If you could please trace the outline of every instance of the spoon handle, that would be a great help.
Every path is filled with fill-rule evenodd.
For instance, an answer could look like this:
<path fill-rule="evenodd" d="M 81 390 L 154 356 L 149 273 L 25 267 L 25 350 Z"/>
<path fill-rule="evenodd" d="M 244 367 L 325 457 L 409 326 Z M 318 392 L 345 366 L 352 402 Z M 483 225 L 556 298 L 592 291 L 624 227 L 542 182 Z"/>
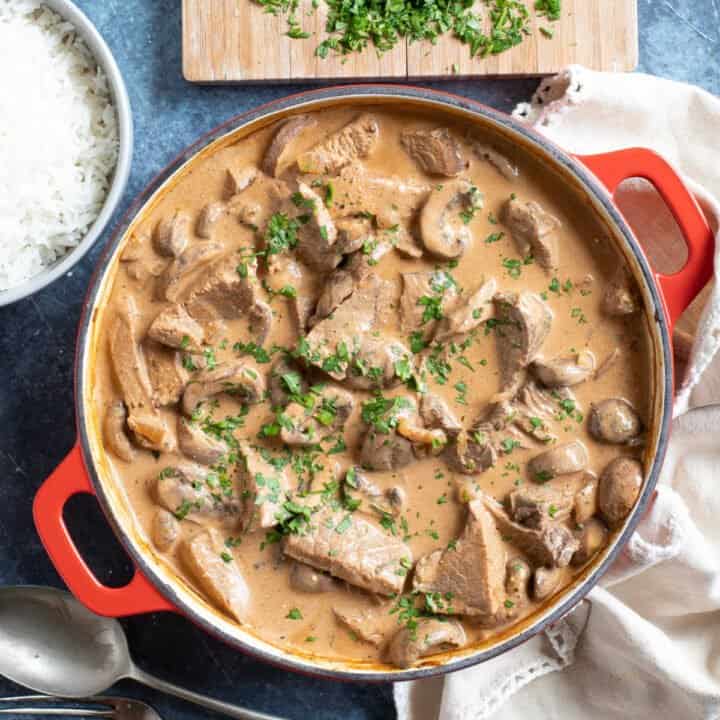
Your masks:
<path fill-rule="evenodd" d="M 233 718 L 237 718 L 241 720 L 283 720 L 277 716 L 257 712 L 211 698 L 191 691 L 163 680 L 147 673 L 136 666 L 133 666 L 129 677 L 154 689 L 180 698 L 187 701 Z"/>

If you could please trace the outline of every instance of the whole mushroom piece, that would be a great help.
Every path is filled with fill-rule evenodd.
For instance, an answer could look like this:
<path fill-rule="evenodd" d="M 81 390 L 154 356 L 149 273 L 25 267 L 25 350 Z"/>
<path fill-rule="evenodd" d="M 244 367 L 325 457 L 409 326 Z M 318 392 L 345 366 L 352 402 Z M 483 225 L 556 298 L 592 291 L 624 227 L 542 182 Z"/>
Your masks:
<path fill-rule="evenodd" d="M 627 400 L 620 398 L 610 398 L 596 404 L 592 404 L 588 421 L 589 430 L 595 439 L 612 444 L 621 444 L 629 442 L 638 436 L 643 428 L 638 414 Z"/>
<path fill-rule="evenodd" d="M 643 469 L 641 464 L 638 460 L 628 457 L 618 457 L 608 464 L 600 477 L 598 491 L 598 507 L 601 515 L 610 528 L 616 528 L 621 525 L 637 501 L 643 482 Z"/>
<path fill-rule="evenodd" d="M 467 643 L 467 637 L 461 624 L 454 620 L 441 620 L 432 618 L 418 620 L 415 630 L 405 627 L 398 631 L 393 637 L 388 648 L 387 656 L 389 661 L 398 667 L 405 668 L 412 666 L 422 657 L 461 647 Z"/>
<path fill-rule="evenodd" d="M 571 474 L 586 469 L 589 461 L 588 451 L 582 442 L 576 440 L 571 442 L 559 445 L 532 458 L 528 464 L 528 469 L 532 478 L 537 481 L 544 482 L 561 475 Z"/>

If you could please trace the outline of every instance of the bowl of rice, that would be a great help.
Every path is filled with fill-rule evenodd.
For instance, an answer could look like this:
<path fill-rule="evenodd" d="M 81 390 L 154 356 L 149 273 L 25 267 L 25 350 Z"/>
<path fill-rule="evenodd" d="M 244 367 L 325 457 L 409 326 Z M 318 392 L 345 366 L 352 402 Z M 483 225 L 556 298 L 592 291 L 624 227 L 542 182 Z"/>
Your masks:
<path fill-rule="evenodd" d="M 65 274 L 82 258 L 106 227 L 121 198 L 129 174 L 132 152 L 132 118 L 125 84 L 109 48 L 89 19 L 70 0 L 0 0 L 0 205 L 0 306 L 10 304 L 38 291 Z"/>

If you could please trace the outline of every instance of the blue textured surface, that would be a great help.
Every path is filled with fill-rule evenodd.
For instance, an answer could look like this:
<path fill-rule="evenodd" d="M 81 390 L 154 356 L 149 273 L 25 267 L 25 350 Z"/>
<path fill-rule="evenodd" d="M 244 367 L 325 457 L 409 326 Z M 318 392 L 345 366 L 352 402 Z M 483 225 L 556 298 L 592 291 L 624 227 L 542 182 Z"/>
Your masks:
<path fill-rule="evenodd" d="M 72 273 L 34 297 L 0 311 L 0 582 L 62 585 L 38 541 L 31 520 L 31 500 L 37 488 L 74 442 L 72 371 L 75 331 L 88 281 L 107 234 Z M 129 87 L 136 128 L 134 167 L 122 209 L 126 208 L 135 194 L 188 143 L 230 116 L 301 88 L 283 86 L 261 87 L 196 87 L 182 80 L 180 56 L 180 0 L 77 0 L 111 45 Z M 161 614 L 125 620 L 133 655 L 143 668 L 194 689 L 285 717 L 315 720 L 385 720 L 394 717 L 390 687 L 341 684 L 299 676 L 261 664 L 228 649 L 176 616 Z M 641 51 L 640 70 L 697 84 L 716 94 L 720 94 L 720 3 L 716 0 L 640 0 Z M 128 576 L 129 566 L 91 500 L 78 497 L 67 511 L 68 522 L 101 579 L 120 586 Z M 531 94 L 537 80 L 446 82 L 440 86 L 507 111 Z M 125 682 L 118 690 L 148 699 L 167 720 L 211 717 L 199 710 Z M 0 695 L 14 694 L 18 688 L 0 678 Z"/>

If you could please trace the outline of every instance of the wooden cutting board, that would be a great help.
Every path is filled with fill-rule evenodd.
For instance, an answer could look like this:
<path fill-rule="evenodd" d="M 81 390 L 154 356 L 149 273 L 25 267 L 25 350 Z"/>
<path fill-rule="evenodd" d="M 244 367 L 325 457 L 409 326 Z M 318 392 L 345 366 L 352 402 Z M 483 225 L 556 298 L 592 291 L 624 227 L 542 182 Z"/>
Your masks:
<path fill-rule="evenodd" d="M 250 0 L 183 0 L 183 72 L 187 80 L 197 82 L 258 82 L 262 81 L 299 82 L 336 79 L 424 79 L 456 77 L 530 75 L 551 74 L 574 62 L 593 69 L 623 71 L 634 69 L 638 61 L 637 0 L 562 0 L 562 19 L 551 25 L 533 15 L 533 32 L 521 45 L 499 55 L 483 59 L 470 59 L 467 47 L 450 37 L 441 38 L 435 46 L 428 43 L 399 44 L 391 51 L 380 56 L 371 48 L 362 53 L 342 57 L 330 55 L 324 60 L 314 56 L 315 47 L 325 36 L 325 4 L 319 0 L 317 11 L 306 14 L 312 7 L 312 0 L 300 0 L 298 15 L 304 30 L 315 34 L 307 40 L 292 40 L 286 36 L 286 19 L 264 13 L 262 7 Z M 539 27 L 552 27 L 555 36 L 551 39 L 539 33 Z"/>

